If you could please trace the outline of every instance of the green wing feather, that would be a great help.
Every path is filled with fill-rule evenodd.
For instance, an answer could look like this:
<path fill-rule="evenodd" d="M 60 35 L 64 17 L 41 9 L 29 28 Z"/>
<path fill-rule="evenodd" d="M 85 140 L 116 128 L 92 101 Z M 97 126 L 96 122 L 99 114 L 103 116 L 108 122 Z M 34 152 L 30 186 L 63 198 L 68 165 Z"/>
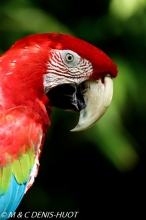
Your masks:
<path fill-rule="evenodd" d="M 12 169 L 10 165 L 2 168 L 1 166 L 0 171 L 0 195 L 3 195 L 7 190 L 10 182 L 12 171 Z"/>
<path fill-rule="evenodd" d="M 19 156 L 21 157 L 19 159 L 14 161 L 12 165 L 12 172 L 14 175 L 16 179 L 19 184 L 23 184 L 23 183 L 27 182 L 28 178 L 29 175 L 31 170 L 34 163 L 34 154 L 32 154 L 32 158 L 31 159 L 28 153 L 24 154 L 26 155 Z"/>

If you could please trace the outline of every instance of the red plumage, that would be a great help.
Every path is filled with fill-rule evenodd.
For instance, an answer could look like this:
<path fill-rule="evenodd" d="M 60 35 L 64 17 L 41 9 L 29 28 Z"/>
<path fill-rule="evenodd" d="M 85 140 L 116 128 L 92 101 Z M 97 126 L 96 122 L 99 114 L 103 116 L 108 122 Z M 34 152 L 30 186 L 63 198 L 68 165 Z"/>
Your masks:
<path fill-rule="evenodd" d="M 46 83 L 50 84 L 50 74 L 52 82 L 57 85 L 68 84 L 68 88 L 74 89 L 71 106 L 82 95 L 84 95 L 86 90 L 84 89 L 80 96 L 75 98 L 76 90 L 84 88 L 84 84 L 80 87 L 79 83 L 84 83 L 85 80 L 89 80 L 92 85 L 92 79 L 96 81 L 93 85 L 99 87 L 100 94 L 96 89 L 98 94 L 102 95 L 106 104 L 103 103 L 102 111 L 99 117 L 103 115 L 111 100 L 112 92 L 110 92 L 110 99 L 107 95 L 107 91 L 111 86 L 111 79 L 117 76 L 117 67 L 106 54 L 99 49 L 84 41 L 68 35 L 56 33 L 50 34 L 38 34 L 29 36 L 17 41 L 11 48 L 0 57 L 0 133 L 0 213 L 5 212 L 15 211 L 24 193 L 32 184 L 37 173 L 39 162 L 38 162 L 44 138 L 50 125 L 50 120 L 51 106 L 50 101 L 45 91 L 45 84 L 47 89 L 53 87 L 47 87 Z M 74 57 L 75 65 L 69 66 L 65 54 L 65 50 L 69 50 L 70 58 Z M 55 63 L 55 58 L 51 57 L 54 52 L 61 64 Z M 79 102 L 81 107 L 86 107 L 83 97 Z M 100 76 L 106 76 L 105 82 L 101 82 Z M 82 61 L 83 69 L 76 61 Z M 94 97 L 93 103 L 99 99 Z M 17 189 L 17 195 L 12 191 Z M 62 75 L 60 74 L 61 70 L 59 67 L 62 67 Z M 70 88 L 68 83 L 72 83 Z M 93 97 L 90 93 L 88 97 Z M 108 89 L 105 88 L 108 83 Z M 92 78 L 91 82 L 88 78 Z M 69 94 L 68 98 L 73 94 Z M 12 204 L 14 200 L 16 204 Z M 52 69 L 49 69 L 51 65 Z"/>
<path fill-rule="evenodd" d="M 40 116 L 36 113 L 31 108 L 23 106 L 19 107 L 12 108 L 0 114 L 0 146 L 3 146 L 3 148 L 0 148 L 0 164 L 3 166 L 13 163 L 14 160 L 19 158 L 20 155 L 24 154 L 29 150 L 31 149 L 32 145 L 32 140 L 35 147 L 34 152 L 36 155 L 38 150 L 37 148 L 40 148 L 41 143 L 43 136 L 42 122 Z M 29 136 L 26 138 L 27 134 Z"/>

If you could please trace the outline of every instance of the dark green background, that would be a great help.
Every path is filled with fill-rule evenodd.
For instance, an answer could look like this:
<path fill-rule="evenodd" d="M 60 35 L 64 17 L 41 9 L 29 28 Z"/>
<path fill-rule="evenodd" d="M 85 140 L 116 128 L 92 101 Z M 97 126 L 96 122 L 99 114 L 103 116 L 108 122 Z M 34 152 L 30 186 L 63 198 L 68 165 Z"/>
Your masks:
<path fill-rule="evenodd" d="M 118 77 L 114 81 L 114 94 L 112 103 L 107 112 L 99 122 L 89 130 L 77 133 L 71 133 L 70 130 L 76 125 L 78 118 L 78 114 L 68 113 L 55 108 L 52 117 L 52 124 L 47 137 L 41 158 L 39 174 L 33 186 L 25 196 L 20 205 L 17 211 L 79 211 L 78 219 L 102 219 L 106 215 L 118 219 L 122 214 L 127 217 L 134 215 L 137 211 L 139 215 L 143 213 L 144 209 L 142 208 L 145 189 L 145 161 L 146 153 L 145 142 L 146 131 L 145 127 L 146 121 L 146 100 L 145 96 L 146 92 L 146 0 L 100 0 L 81 1 L 35 0 L 0 0 L 0 52 L 1 54 L 11 46 L 16 40 L 30 34 L 56 31 L 71 34 L 87 41 L 97 46 L 110 56 L 113 61 L 118 65 L 119 73 Z"/>

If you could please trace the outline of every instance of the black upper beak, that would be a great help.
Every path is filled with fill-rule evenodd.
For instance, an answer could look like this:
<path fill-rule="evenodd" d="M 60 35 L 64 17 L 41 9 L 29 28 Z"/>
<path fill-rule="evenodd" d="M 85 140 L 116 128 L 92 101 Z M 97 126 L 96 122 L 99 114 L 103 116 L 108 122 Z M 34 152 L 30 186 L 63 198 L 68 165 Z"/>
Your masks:
<path fill-rule="evenodd" d="M 53 106 L 60 108 L 64 110 L 76 111 L 79 112 L 86 107 L 86 105 L 83 97 L 84 89 L 84 84 L 82 83 L 78 86 L 75 84 L 65 84 L 57 86 L 51 89 L 47 94 L 48 98 L 49 96 L 50 104 Z"/>

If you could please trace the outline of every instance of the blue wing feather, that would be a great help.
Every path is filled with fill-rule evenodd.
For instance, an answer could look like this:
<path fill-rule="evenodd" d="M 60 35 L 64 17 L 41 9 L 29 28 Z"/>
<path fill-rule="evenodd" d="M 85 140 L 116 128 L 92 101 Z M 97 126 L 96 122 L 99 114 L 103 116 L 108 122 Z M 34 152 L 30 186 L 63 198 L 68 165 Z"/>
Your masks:
<path fill-rule="evenodd" d="M 13 174 L 12 173 L 11 181 L 8 190 L 4 195 L 0 196 L 0 219 L 2 219 L 4 220 L 9 218 L 18 206 L 25 192 L 27 183 L 23 184 L 18 184 L 18 183 L 15 178 Z M 4 218 L 2 217 L 4 212 L 6 213 Z"/>

